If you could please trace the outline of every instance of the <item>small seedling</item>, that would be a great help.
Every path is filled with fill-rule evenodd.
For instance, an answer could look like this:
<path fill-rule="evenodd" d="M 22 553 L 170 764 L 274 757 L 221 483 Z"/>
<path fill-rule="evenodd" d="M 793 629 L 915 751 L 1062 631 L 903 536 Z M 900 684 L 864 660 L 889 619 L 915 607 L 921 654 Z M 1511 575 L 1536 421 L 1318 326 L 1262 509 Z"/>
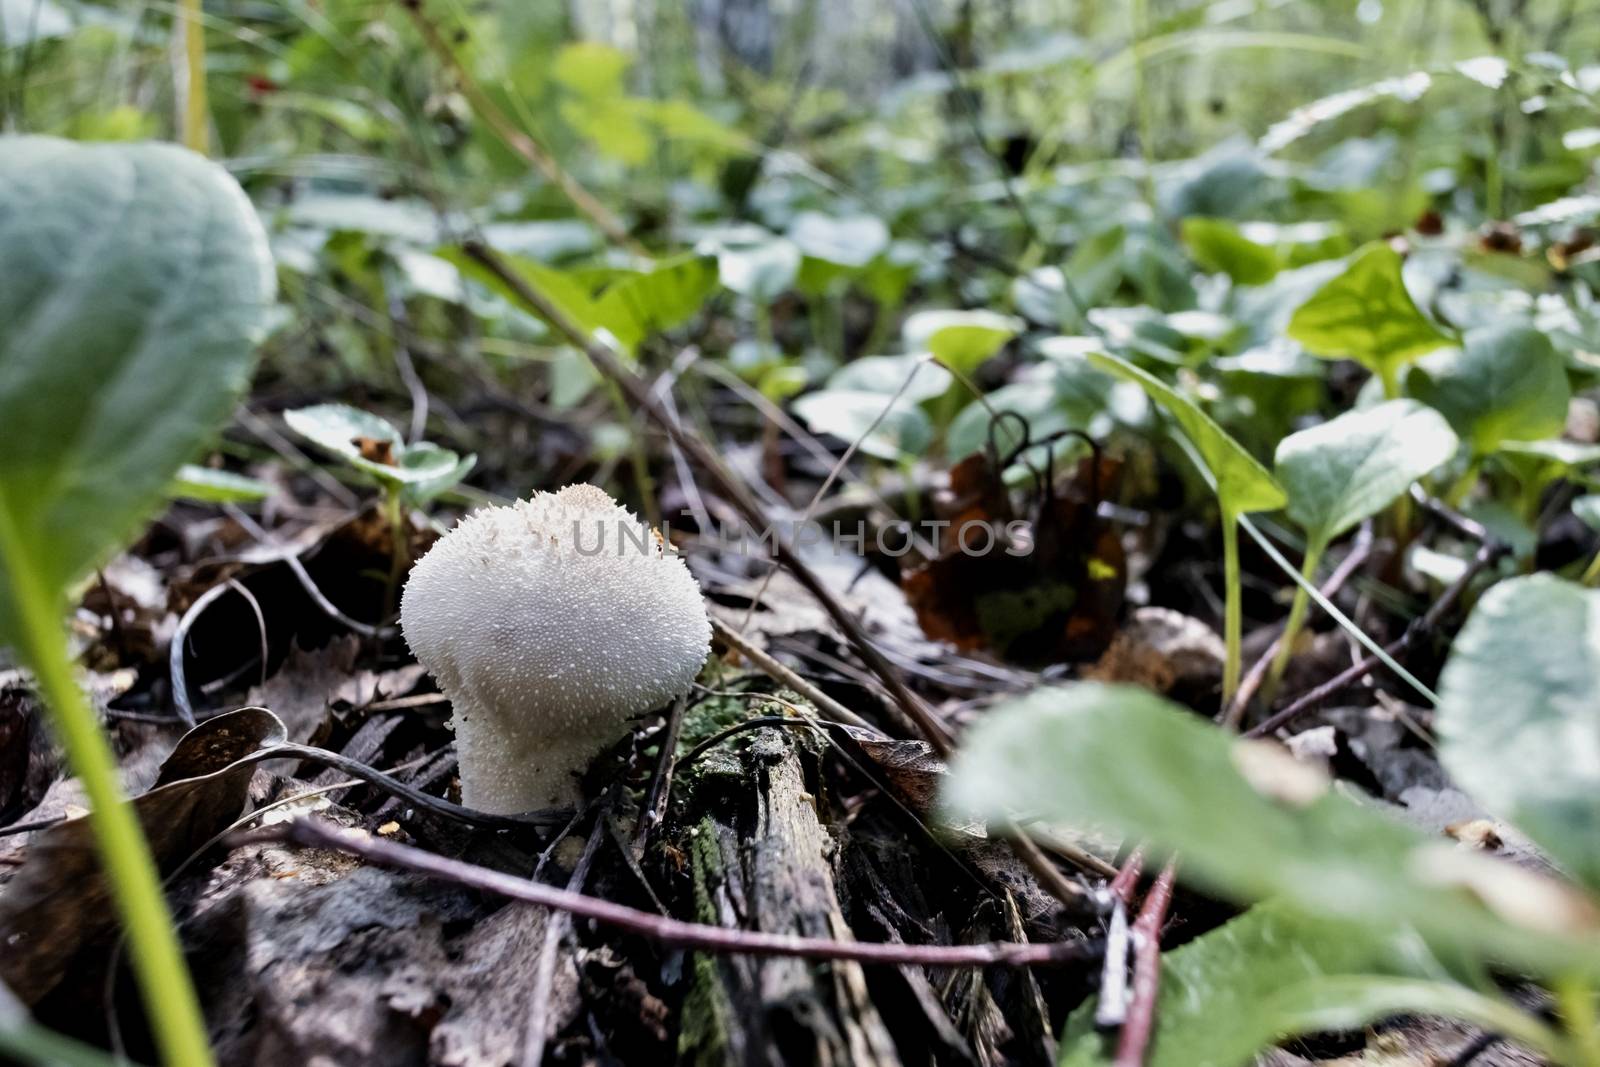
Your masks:
<path fill-rule="evenodd" d="M 429 442 L 406 443 L 398 431 L 385 420 L 359 409 L 340 404 L 323 404 L 284 412 L 285 421 L 296 433 L 334 455 L 377 482 L 384 494 L 383 508 L 391 532 L 391 566 L 386 597 L 387 613 L 392 613 L 399 584 L 409 564 L 409 524 L 406 517 L 406 507 L 420 505 L 455 486 L 475 466 L 475 455 L 462 456 Z"/>
<path fill-rule="evenodd" d="M 1288 495 L 1287 515 L 1303 529 L 1307 540 L 1302 571 L 1303 582 L 1297 589 L 1264 692 L 1269 697 L 1285 670 L 1309 602 L 1308 585 L 1314 582 L 1317 566 L 1330 542 L 1388 505 L 1413 483 L 1448 461 L 1458 448 L 1458 438 L 1442 415 L 1411 400 L 1394 400 L 1367 409 L 1350 412 L 1284 439 L 1276 450 L 1276 476 Z"/>
<path fill-rule="evenodd" d="M 683 562 L 629 511 L 595 486 L 578 484 L 507 506 L 478 510 L 439 540 L 416 565 L 406 585 L 401 610 L 402 629 L 412 650 L 452 701 L 464 804 L 501 815 L 574 804 L 581 798 L 575 777 L 601 750 L 624 734 L 630 717 L 660 707 L 687 690 L 709 653 L 710 626 L 698 586 Z"/>
<path fill-rule="evenodd" d="M 1241 515 L 1283 507 L 1288 498 L 1270 473 L 1198 406 L 1143 369 L 1114 356 L 1091 352 L 1087 358 L 1097 367 L 1137 384 L 1176 420 L 1207 467 L 1220 507 L 1224 554 L 1225 594 L 1224 640 L 1226 650 L 1221 703 L 1227 707 L 1238 687 L 1241 671 L 1242 618 L 1241 587 L 1238 552 L 1238 520 Z"/>

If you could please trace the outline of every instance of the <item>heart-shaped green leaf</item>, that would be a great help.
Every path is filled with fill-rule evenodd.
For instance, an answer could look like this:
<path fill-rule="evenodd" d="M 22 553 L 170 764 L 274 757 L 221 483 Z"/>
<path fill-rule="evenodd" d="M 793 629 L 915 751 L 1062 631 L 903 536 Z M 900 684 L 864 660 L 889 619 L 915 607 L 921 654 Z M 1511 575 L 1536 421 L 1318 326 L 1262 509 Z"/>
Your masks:
<path fill-rule="evenodd" d="M 1528 326 L 1512 323 L 1477 328 L 1468 333 L 1464 347 L 1426 360 L 1411 372 L 1408 383 L 1412 395 L 1440 411 L 1477 455 L 1488 455 L 1509 441 L 1532 441 L 1559 435 L 1564 426 L 1571 394 L 1564 360 L 1545 335 Z"/>
<path fill-rule="evenodd" d="M 1287 334 L 1317 356 L 1354 359 L 1383 379 L 1391 396 L 1400 370 L 1418 356 L 1449 343 L 1450 339 L 1418 310 L 1403 281 L 1401 256 L 1386 242 L 1378 241 L 1365 246 L 1353 258 L 1343 273 L 1326 283 L 1293 313 L 1288 326 Z"/>
<path fill-rule="evenodd" d="M 1285 438 L 1278 446 L 1275 462 L 1277 477 L 1289 495 L 1287 514 L 1305 530 L 1311 543 L 1325 545 L 1361 521 L 1378 512 L 1416 481 L 1449 460 L 1459 446 L 1458 438 L 1444 418 L 1435 411 L 1411 400 L 1393 400 L 1365 410 L 1353 411 Z"/>
<path fill-rule="evenodd" d="M 1491 811 L 1523 829 L 1578 878 L 1600 889 L 1600 590 L 1590 590 L 1546 573 L 1503 581 L 1484 595 L 1456 640 L 1441 680 L 1437 725 L 1441 759 L 1457 783 Z"/>
<path fill-rule="evenodd" d="M 1600 976 L 1600 923 L 1592 903 L 1559 882 L 1421 834 L 1346 796 L 1315 771 L 1268 742 L 1241 742 L 1191 712 L 1135 687 L 1081 683 L 1041 688 L 992 708 L 976 723 L 951 767 L 948 800 L 953 818 L 1029 819 L 1122 832 L 1160 852 L 1181 851 L 1183 875 L 1241 902 L 1278 897 L 1308 916 L 1366 924 L 1376 929 L 1415 928 L 1436 948 L 1453 947 L 1487 961 L 1516 964 L 1549 975 L 1570 967 Z"/>
<path fill-rule="evenodd" d="M 1278 509 L 1288 501 L 1285 493 L 1272 476 L 1254 457 L 1194 403 L 1148 372 L 1122 359 L 1102 353 L 1088 353 L 1087 358 L 1097 367 L 1139 385 L 1177 421 L 1206 464 L 1215 481 L 1218 497 L 1224 509 L 1235 515 Z"/>
<path fill-rule="evenodd" d="M 1023 328 L 1022 322 L 1014 317 L 983 310 L 955 311 L 949 309 L 918 312 L 908 318 L 902 331 L 908 350 L 929 352 L 958 372 L 969 373 L 991 357 Z"/>
<path fill-rule="evenodd" d="M 0 579 L 0 640 L 10 629 L 12 591 L 6 573 L 25 566 L 44 589 L 62 589 L 119 545 L 163 498 L 174 474 L 223 422 L 253 369 L 255 350 L 268 328 L 274 289 L 272 262 L 264 234 L 249 201 L 223 169 L 183 149 L 161 145 L 87 145 L 43 137 L 0 137 L 0 505 L 12 543 Z"/>

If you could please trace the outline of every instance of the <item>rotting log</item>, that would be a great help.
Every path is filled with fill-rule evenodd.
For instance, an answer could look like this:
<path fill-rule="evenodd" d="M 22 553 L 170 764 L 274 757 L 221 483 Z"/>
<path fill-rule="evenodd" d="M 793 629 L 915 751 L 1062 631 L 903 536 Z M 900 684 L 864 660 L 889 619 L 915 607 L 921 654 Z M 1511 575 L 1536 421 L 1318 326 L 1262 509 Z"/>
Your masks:
<path fill-rule="evenodd" d="M 853 937 L 842 911 L 833 869 L 834 841 L 820 819 L 807 771 L 815 771 L 815 753 L 804 735 L 789 731 L 761 731 L 739 752 L 710 754 L 694 772 L 692 804 L 701 816 L 683 829 L 679 846 L 688 857 L 697 920 L 729 927 L 844 939 Z M 900 1062 L 885 1024 L 870 1000 L 862 966 L 850 961 L 817 962 L 754 956 L 710 956 L 696 953 L 687 960 L 688 988 L 683 1005 L 679 1041 L 679 1062 L 702 1067 L 726 1065 L 839 1064 L 888 1067 Z"/>

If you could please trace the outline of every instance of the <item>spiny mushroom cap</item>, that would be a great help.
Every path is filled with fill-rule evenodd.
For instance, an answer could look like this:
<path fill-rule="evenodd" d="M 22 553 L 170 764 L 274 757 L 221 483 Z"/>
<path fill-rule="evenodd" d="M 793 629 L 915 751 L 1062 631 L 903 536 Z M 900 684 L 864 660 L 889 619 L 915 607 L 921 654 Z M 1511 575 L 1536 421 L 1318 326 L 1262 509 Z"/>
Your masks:
<path fill-rule="evenodd" d="M 509 735 L 506 752 L 538 755 L 541 737 L 554 757 L 591 755 L 621 735 L 628 717 L 661 706 L 688 689 L 709 652 L 710 627 L 699 588 L 681 559 L 665 550 L 658 536 L 600 488 L 581 483 L 507 506 L 478 510 L 439 540 L 412 569 L 402 597 L 401 622 L 407 643 L 455 704 L 465 783 L 467 758 L 494 758 L 480 726 L 468 746 L 462 720 L 484 715 Z"/>

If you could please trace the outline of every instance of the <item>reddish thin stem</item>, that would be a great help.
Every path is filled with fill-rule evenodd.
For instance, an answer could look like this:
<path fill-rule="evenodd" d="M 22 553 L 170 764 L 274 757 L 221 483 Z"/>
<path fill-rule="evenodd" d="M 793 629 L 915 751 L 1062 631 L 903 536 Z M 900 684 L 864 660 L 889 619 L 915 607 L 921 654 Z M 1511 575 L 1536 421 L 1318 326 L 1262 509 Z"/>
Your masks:
<path fill-rule="evenodd" d="M 1001 942 L 967 945 L 920 945 L 847 941 L 743 930 L 681 921 L 448 858 L 313 819 L 300 819 L 227 839 L 231 847 L 265 842 L 289 843 L 344 852 L 380 866 L 411 871 L 459 885 L 609 924 L 672 946 L 716 953 L 736 953 L 933 967 L 1058 965 L 1093 959 L 1100 946 L 1087 941 L 1037 944 Z"/>
<path fill-rule="evenodd" d="M 1132 996 L 1125 1023 L 1121 1031 L 1113 1067 L 1142 1067 L 1153 1031 L 1160 978 L 1160 935 L 1172 899 L 1175 861 L 1169 861 L 1150 889 L 1133 927 L 1135 956 Z"/>
<path fill-rule="evenodd" d="M 1108 890 L 1123 901 L 1124 905 L 1131 908 L 1137 883 L 1143 868 L 1143 845 L 1135 847 L 1125 860 L 1123 865 L 1108 885 Z"/>

